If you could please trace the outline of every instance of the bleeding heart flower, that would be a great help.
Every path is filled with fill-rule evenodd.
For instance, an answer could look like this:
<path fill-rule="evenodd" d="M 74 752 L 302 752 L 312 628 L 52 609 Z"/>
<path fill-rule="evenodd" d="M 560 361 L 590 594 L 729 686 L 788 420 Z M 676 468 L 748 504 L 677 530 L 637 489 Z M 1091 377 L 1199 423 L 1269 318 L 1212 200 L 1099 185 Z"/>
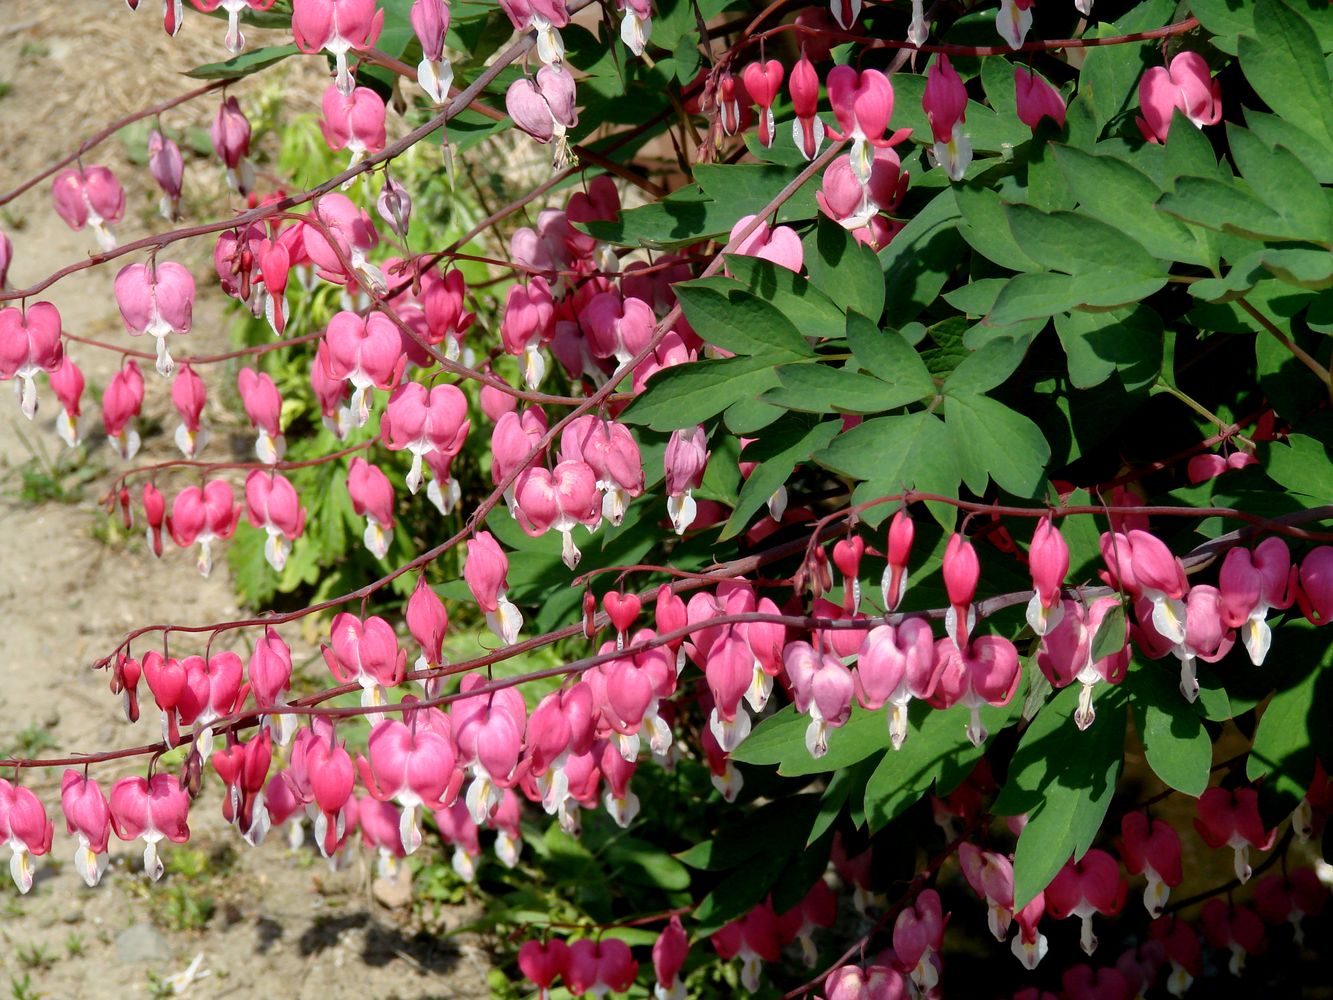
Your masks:
<path fill-rule="evenodd" d="M 891 744 L 894 750 L 900 749 L 908 734 L 908 706 L 912 698 L 928 699 L 933 693 L 938 679 L 935 672 L 935 643 L 929 623 L 915 618 L 906 620 L 898 627 L 882 625 L 870 630 L 863 640 L 855 672 L 856 699 L 867 710 L 877 710 L 887 703 L 891 704 L 888 721 Z"/>
<path fill-rule="evenodd" d="M 159 207 L 161 215 L 169 222 L 175 222 L 179 216 L 179 205 L 183 183 L 183 157 L 177 144 L 154 128 L 149 134 L 147 150 L 150 173 L 163 192 Z"/>
<path fill-rule="evenodd" d="M 743 68 L 742 77 L 746 91 L 760 110 L 759 121 L 759 142 L 766 148 L 772 145 L 774 137 L 774 120 L 772 108 L 784 78 L 784 70 L 781 62 L 774 60 L 763 62 L 754 62 Z"/>
<path fill-rule="evenodd" d="M 1118 913 L 1123 905 L 1127 889 L 1127 883 L 1121 878 L 1118 865 L 1113 857 L 1101 849 L 1091 849 L 1078 861 L 1069 860 L 1045 890 L 1046 906 L 1053 917 L 1060 920 L 1074 915 L 1082 920 L 1081 945 L 1086 954 L 1092 955 L 1098 943 L 1092 929 L 1092 916 L 1098 913 L 1109 916 Z"/>
<path fill-rule="evenodd" d="M 252 425 L 258 432 L 255 447 L 256 455 L 262 463 L 273 465 L 280 461 L 285 453 L 286 442 L 281 430 L 281 417 L 282 401 L 272 377 L 251 368 L 241 368 L 237 374 L 237 386 L 245 411 Z"/>
<path fill-rule="evenodd" d="M 291 482 L 283 474 L 255 469 L 248 474 L 245 485 L 247 515 L 252 526 L 264 529 L 267 535 L 265 546 L 265 558 L 277 573 L 282 573 L 291 550 L 291 544 L 303 533 L 306 513 Z"/>
<path fill-rule="evenodd" d="M 1207 789 L 1196 804 L 1197 813 L 1194 823 L 1196 830 L 1210 848 L 1231 847 L 1234 853 L 1234 867 L 1237 878 L 1244 884 L 1250 877 L 1249 851 L 1251 847 L 1264 851 L 1270 850 L 1276 840 L 1276 831 L 1266 830 L 1258 808 L 1258 793 L 1252 788 L 1227 789 L 1219 786 Z"/>
<path fill-rule="evenodd" d="M 125 194 L 112 172 L 104 166 L 90 166 L 79 169 L 69 168 L 60 171 L 54 178 L 52 191 L 56 212 L 75 231 L 91 227 L 103 251 L 110 251 L 116 247 L 115 238 L 108 227 L 124 218 Z"/>
<path fill-rule="evenodd" d="M 83 374 L 73 360 L 66 354 L 57 368 L 49 374 L 49 381 L 52 389 L 61 405 L 62 409 L 56 423 L 58 436 L 71 448 L 77 447 L 81 440 L 78 427 L 78 422 L 81 412 L 81 398 L 85 385 Z"/>
<path fill-rule="evenodd" d="M 175 543 L 183 549 L 197 543 L 201 546 L 196 566 L 202 576 L 208 576 L 212 567 L 211 543 L 230 538 L 242 513 L 239 505 L 235 504 L 231 486 L 223 480 L 214 479 L 207 482 L 203 488 L 192 486 L 181 491 L 173 501 L 167 527 Z"/>
<path fill-rule="evenodd" d="M 1183 880 L 1180 839 L 1174 828 L 1163 819 L 1151 819 L 1143 812 L 1125 813 L 1121 823 L 1120 855 L 1131 875 L 1146 875 L 1148 885 L 1144 894 L 1144 904 L 1150 916 L 1155 919 L 1161 916 L 1169 896 L 1170 889 L 1179 886 Z"/>
<path fill-rule="evenodd" d="M 106 797 L 99 784 L 73 769 L 67 769 L 62 776 L 61 789 L 61 802 L 68 833 L 77 836 L 79 843 L 74 856 L 75 868 L 89 887 L 97 886 L 106 867 L 110 825 L 110 808 Z"/>
<path fill-rule="evenodd" d="M 383 26 L 384 12 L 378 9 L 375 0 L 292 0 L 292 28 L 297 46 L 302 52 L 313 53 L 323 49 L 335 56 L 337 88 L 343 94 L 350 94 L 353 88 L 353 79 L 348 67 L 347 52 L 353 48 L 373 47 Z"/>
<path fill-rule="evenodd" d="M 172 402 L 181 419 L 175 434 L 175 443 L 186 459 L 193 459 L 200 452 L 208 438 L 207 430 L 201 424 L 202 412 L 206 402 L 206 385 L 189 364 L 177 367 L 171 390 Z"/>
<path fill-rule="evenodd" d="M 384 100 L 372 89 L 357 86 L 349 95 L 342 94 L 336 85 L 331 85 L 325 92 L 322 102 L 323 117 L 320 126 L 329 148 L 334 151 L 349 149 L 352 154 L 348 167 L 353 167 L 367 155 L 380 152 L 386 144 Z"/>
<path fill-rule="evenodd" d="M 1064 128 L 1066 113 L 1065 103 L 1058 91 L 1040 76 L 1021 66 L 1015 68 L 1014 78 L 1016 99 L 1017 115 L 1021 121 L 1035 131 L 1040 120 L 1045 117 L 1054 121 L 1057 128 Z"/>
<path fill-rule="evenodd" d="M 505 595 L 508 559 L 490 532 L 482 531 L 467 542 L 467 555 L 464 566 L 463 575 L 476 602 L 485 615 L 488 626 L 507 644 L 515 643 L 523 621 L 521 614 Z"/>
<path fill-rule="evenodd" d="M 144 856 L 144 870 L 154 882 L 164 873 L 164 866 L 157 853 L 157 844 L 164 839 L 183 844 L 189 839 L 188 815 L 190 797 L 174 775 L 159 772 L 150 779 L 136 776 L 121 778 L 112 788 L 109 805 L 111 825 L 119 839 L 129 841 L 142 838 L 145 843 Z"/>
<path fill-rule="evenodd" d="M 1160 144 L 1166 142 L 1174 111 L 1179 109 L 1196 128 L 1215 124 L 1221 119 L 1222 111 L 1220 84 L 1212 78 L 1207 63 L 1198 52 L 1182 51 L 1172 59 L 1169 67 L 1152 67 L 1142 75 L 1139 85 L 1140 114 L 1135 122 L 1147 141 Z"/>
<path fill-rule="evenodd" d="M 215 151 L 226 167 L 227 185 L 242 195 L 248 195 L 254 188 L 254 170 L 248 158 L 251 136 L 251 127 L 235 96 L 224 99 L 210 127 L 210 136 Z"/>
<path fill-rule="evenodd" d="M 1010 703 L 1021 680 L 1017 651 L 1010 641 L 1000 636 L 984 635 L 973 639 L 966 650 L 961 650 L 948 638 L 940 639 L 936 645 L 938 681 L 936 689 L 930 700 L 937 708 L 961 704 L 971 709 L 971 720 L 967 727 L 967 735 L 974 746 L 982 746 L 988 734 L 980 719 L 980 706 L 985 703 L 999 708 Z"/>
<path fill-rule="evenodd" d="M 749 235 L 735 246 L 734 253 L 766 260 L 797 273 L 801 271 L 804 262 L 803 247 L 799 237 L 792 228 L 784 226 L 770 227 L 767 222 L 762 221 Z M 756 216 L 748 215 L 740 218 L 731 230 L 730 239 L 733 243 L 739 234 L 746 229 Z"/>
<path fill-rule="evenodd" d="M 25 894 L 32 888 L 33 874 L 30 858 L 48 853 L 52 843 L 53 827 L 47 816 L 42 802 L 31 790 L 0 778 L 0 842 L 11 849 L 10 873 L 19 892 Z"/>
<path fill-rule="evenodd" d="M 422 48 L 423 57 L 417 68 L 417 82 L 436 105 L 447 102 L 454 74 L 451 64 L 444 52 L 445 37 L 450 23 L 450 10 L 444 0 L 415 0 L 409 14 L 410 23 Z"/>

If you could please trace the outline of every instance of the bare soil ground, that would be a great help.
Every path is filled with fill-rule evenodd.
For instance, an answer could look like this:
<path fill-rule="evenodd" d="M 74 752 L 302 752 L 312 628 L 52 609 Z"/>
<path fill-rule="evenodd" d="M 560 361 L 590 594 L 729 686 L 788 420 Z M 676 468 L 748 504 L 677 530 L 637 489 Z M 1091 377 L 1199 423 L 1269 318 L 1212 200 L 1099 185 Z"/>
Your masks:
<path fill-rule="evenodd" d="M 174 995 L 161 983 L 200 956 L 198 977 L 183 992 L 193 997 L 407 998 L 485 996 L 486 958 L 474 940 L 418 931 L 408 909 L 388 910 L 372 895 L 370 866 L 359 857 L 339 873 L 308 852 L 291 852 L 278 836 L 253 851 L 221 823 L 217 788 L 208 787 L 190 817 L 196 834 L 188 847 L 167 850 L 169 875 L 148 887 L 133 847 L 113 841 L 113 863 L 98 889 L 87 889 L 67 860 L 72 850 L 58 813 L 58 770 L 21 776 L 42 796 L 57 823 L 56 843 L 30 895 L 20 897 L 7 880 L 0 890 L 0 996 L 98 998 Z M 74 754 L 147 742 L 156 737 L 156 711 L 149 706 L 137 727 L 127 724 L 102 675 L 87 669 L 134 625 L 155 621 L 202 622 L 235 617 L 239 611 L 222 558 L 209 579 L 200 579 L 190 554 L 170 548 L 160 562 L 147 553 L 140 525 L 128 534 L 96 504 L 113 474 L 125 466 L 101 436 L 100 393 L 120 363 L 119 355 L 75 345 L 72 353 L 86 375 L 83 452 L 71 454 L 53 432 L 57 404 L 44 383 L 38 419 L 29 424 L 7 390 L 0 393 L 0 753 Z M 226 24 L 187 7 L 184 29 L 174 41 L 161 32 L 161 3 L 146 0 L 135 13 L 109 0 L 3 0 L 0 23 L 0 190 L 7 190 L 73 148 L 80 138 L 128 112 L 198 85 L 180 72 L 227 56 L 220 43 Z M 26 286 L 95 249 L 90 232 L 71 232 L 51 209 L 49 180 L 0 209 L 0 224 L 15 246 L 10 285 Z M 121 262 L 77 272 L 43 294 L 59 307 L 66 331 L 151 351 L 124 333 L 111 287 Z M 162 225 L 148 171 L 128 162 L 126 142 L 113 137 L 84 159 L 112 167 L 126 188 L 129 207 L 116 235 L 125 242 Z M 201 279 L 193 332 L 176 348 L 181 354 L 221 349 L 227 344 L 225 302 L 211 280 L 211 242 L 171 251 Z M 218 162 L 186 153 L 187 222 L 224 216 L 240 204 L 223 186 Z M 176 457 L 168 387 L 146 362 L 143 462 Z M 325 82 L 317 60 L 290 60 L 277 71 L 289 96 L 315 110 Z M 249 449 L 245 436 L 227 434 L 226 415 L 214 400 L 205 414 L 215 433 L 205 455 L 221 460 Z M 219 100 L 211 95 L 162 116 L 169 129 L 207 128 Z M 446 931 L 470 919 L 475 907 L 446 909 L 435 929 Z M 231 88 L 243 100 L 274 80 L 271 73 Z M 287 42 L 286 37 L 246 29 L 249 47 Z M 97 768 L 104 787 L 142 764 Z"/>

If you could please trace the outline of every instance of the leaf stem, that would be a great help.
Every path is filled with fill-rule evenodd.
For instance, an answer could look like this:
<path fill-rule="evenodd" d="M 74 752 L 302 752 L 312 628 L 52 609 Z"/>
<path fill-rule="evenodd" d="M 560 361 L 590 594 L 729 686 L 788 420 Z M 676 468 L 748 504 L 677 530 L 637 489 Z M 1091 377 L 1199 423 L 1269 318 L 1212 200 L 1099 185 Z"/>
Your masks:
<path fill-rule="evenodd" d="M 1179 400 L 1205 419 L 1214 424 L 1223 432 L 1234 429 L 1234 425 L 1230 422 L 1224 420 L 1175 386 L 1164 380 L 1159 380 L 1154 387 L 1155 391 L 1168 394 Z M 1255 448 L 1254 442 L 1248 438 L 1237 433 L 1234 439 L 1251 449 Z"/>

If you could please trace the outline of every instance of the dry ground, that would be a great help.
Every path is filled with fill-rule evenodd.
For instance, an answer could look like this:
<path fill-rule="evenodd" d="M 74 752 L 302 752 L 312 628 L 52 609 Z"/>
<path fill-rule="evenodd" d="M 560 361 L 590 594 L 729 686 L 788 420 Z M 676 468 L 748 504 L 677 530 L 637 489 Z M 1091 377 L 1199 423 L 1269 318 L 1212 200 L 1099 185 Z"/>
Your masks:
<path fill-rule="evenodd" d="M 87 890 L 67 860 L 71 843 L 58 823 L 55 848 L 30 896 L 0 887 L 0 994 L 60 999 L 153 996 L 153 983 L 186 968 L 196 954 L 209 974 L 188 988 L 191 997 L 407 998 L 484 996 L 485 956 L 473 941 L 416 932 L 405 910 L 389 911 L 372 898 L 368 868 L 360 859 L 339 873 L 272 840 L 253 852 L 221 824 L 216 792 L 208 790 L 191 815 L 197 837 L 160 885 L 151 888 L 127 865 L 137 852 L 113 845 L 115 861 L 98 889 Z M 73 355 L 86 374 L 84 456 L 73 459 L 54 433 L 55 402 L 43 383 L 41 410 L 33 424 L 23 419 L 8 391 L 0 392 L 0 752 L 22 746 L 67 754 L 145 742 L 154 737 L 156 711 L 131 728 L 101 676 L 88 670 L 132 625 L 153 621 L 199 622 L 234 617 L 238 609 L 222 559 L 206 581 L 183 551 L 152 560 L 137 528 L 129 537 L 96 505 L 111 475 L 124 466 L 101 437 L 98 400 L 120 357 L 75 345 Z M 113 0 L 2 0 L 0 13 L 0 191 L 7 190 L 73 148 L 80 137 L 137 108 L 198 85 L 179 74 L 188 67 L 221 59 L 224 24 L 186 7 L 185 29 L 172 41 L 160 30 L 161 3 L 146 0 L 135 14 Z M 51 210 L 49 180 L 0 210 L 0 226 L 15 243 L 10 285 L 29 285 L 95 248 L 90 233 L 72 233 Z M 112 295 L 115 264 L 70 275 L 43 295 L 59 307 L 66 330 L 144 350 L 125 335 Z M 161 225 L 147 172 L 128 163 L 125 143 L 113 137 L 85 159 L 112 167 L 126 187 L 129 207 L 117 233 L 123 242 Z M 218 162 L 186 156 L 187 222 L 225 216 L 238 203 L 223 187 Z M 168 388 L 143 364 L 147 388 L 145 450 L 138 461 L 175 457 Z M 201 279 L 193 332 L 177 353 L 220 349 L 227 341 L 223 299 Z M 316 60 L 289 61 L 279 71 L 291 102 L 305 101 L 314 111 L 325 83 Z M 219 99 L 212 95 L 162 116 L 170 129 L 207 126 Z M 215 436 L 206 454 L 218 460 L 249 444 L 225 434 L 225 413 L 209 404 Z M 171 252 L 202 278 L 211 272 L 210 243 Z M 51 808 L 57 804 L 59 772 L 23 775 Z M 473 910 L 458 907 L 442 917 L 445 928 L 459 925 Z M 246 29 L 250 47 L 288 41 Z M 105 784 L 131 769 L 107 765 L 95 773 Z M 233 88 L 243 101 L 266 83 L 250 80 Z"/>

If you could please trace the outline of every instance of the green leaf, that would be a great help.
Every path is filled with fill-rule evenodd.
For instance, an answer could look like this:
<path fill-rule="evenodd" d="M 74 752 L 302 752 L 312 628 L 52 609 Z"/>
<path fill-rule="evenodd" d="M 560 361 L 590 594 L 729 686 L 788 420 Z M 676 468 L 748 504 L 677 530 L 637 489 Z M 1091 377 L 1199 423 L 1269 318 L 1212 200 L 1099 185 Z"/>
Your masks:
<path fill-rule="evenodd" d="M 768 260 L 729 253 L 726 257 L 728 268 L 751 292 L 777 309 L 803 336 L 825 339 L 838 338 L 843 335 L 845 321 L 844 310 L 807 279 Z"/>
<path fill-rule="evenodd" d="M 676 191 L 664 199 L 620 212 L 615 220 L 577 223 L 576 227 L 592 235 L 595 239 L 619 246 L 667 249 L 689 245 L 703 238 L 724 236 L 738 218 L 720 206 L 696 184 L 690 184 Z"/>
<path fill-rule="evenodd" d="M 984 393 L 1004 383 L 1022 362 L 1028 348 L 1028 341 L 998 338 L 988 342 L 980 348 L 966 356 L 948 377 L 943 388 L 944 392 L 957 396 Z"/>
<path fill-rule="evenodd" d="M 731 507 L 737 500 L 737 491 L 740 484 L 739 455 L 740 447 L 739 442 L 734 436 L 718 434 L 714 436 L 711 446 L 711 452 L 700 487 L 694 495 L 715 500 Z"/>
<path fill-rule="evenodd" d="M 911 488 L 952 498 L 957 498 L 961 475 L 942 421 L 935 415 L 921 413 L 900 417 L 877 418 L 839 436 L 832 447 L 816 457 L 816 461 L 831 467 L 864 461 L 870 456 L 854 454 L 864 448 L 884 447 L 873 467 L 861 466 L 864 481 L 853 491 L 853 502 L 858 504 L 882 497 L 896 495 Z M 955 519 L 955 509 L 946 502 L 926 501 L 927 508 L 941 525 L 951 530 Z M 863 511 L 860 518 L 874 528 L 894 511 L 889 505 L 879 505 Z"/>
<path fill-rule="evenodd" d="M 651 376 L 645 389 L 619 418 L 626 423 L 646 425 L 655 430 L 668 431 L 701 423 L 746 397 L 753 397 L 777 382 L 770 360 L 754 357 L 737 357 L 728 359 L 702 360 L 665 369 Z"/>
<path fill-rule="evenodd" d="M 921 209 L 880 253 L 879 262 L 882 269 L 886 304 L 892 323 L 901 325 L 915 318 L 932 303 L 960 260 L 964 246 L 963 238 L 959 231 L 959 209 L 951 189 L 946 188 Z"/>
<path fill-rule="evenodd" d="M 662 0 L 654 9 L 652 45 L 665 47 L 669 50 L 676 49 L 682 41 L 696 47 L 699 42 L 695 18 L 701 18 L 706 22 L 724 10 L 728 4 L 725 0 Z"/>
<path fill-rule="evenodd" d="M 952 316 L 933 325 L 926 331 L 933 346 L 922 348 L 920 356 L 931 376 L 942 381 L 952 374 L 971 353 L 963 341 L 970 326 L 964 317 Z"/>
<path fill-rule="evenodd" d="M 668 891 L 679 891 L 689 888 L 691 876 L 685 866 L 654 844 L 634 837 L 622 836 L 610 841 L 602 857 L 610 869 L 609 876 L 614 879 L 621 879 L 631 884 L 651 886 Z"/>
<path fill-rule="evenodd" d="M 803 855 L 819 851 L 805 851 L 808 832 L 819 810 L 819 797 L 814 794 L 784 797 L 753 812 L 739 824 L 718 835 L 704 854 L 694 856 L 696 860 L 707 859 L 706 863 L 690 866 L 734 870 L 703 899 L 693 914 L 699 934 L 709 934 L 759 903 L 792 865 Z M 694 855 L 703 844 L 677 857 L 688 865 L 687 855 Z"/>
<path fill-rule="evenodd" d="M 1297 241 L 1328 239 L 1328 232 L 1317 233 L 1302 219 L 1285 217 L 1266 205 L 1250 191 L 1243 189 L 1240 181 L 1226 182 L 1210 178 L 1187 177 L 1178 179 L 1174 191 L 1163 195 L 1157 204 L 1158 209 L 1171 215 L 1208 228 L 1260 240 Z"/>
<path fill-rule="evenodd" d="M 822 878 L 829 865 L 833 836 L 831 832 L 817 838 L 812 838 L 808 847 L 797 854 L 781 869 L 780 875 L 773 888 L 771 896 L 774 911 L 780 915 L 786 914 L 802 902 L 815 882 Z"/>
<path fill-rule="evenodd" d="M 1025 253 L 1044 269 L 1072 275 L 1094 277 L 1100 284 L 1113 285 L 1136 281 L 1145 282 L 1150 286 L 1145 295 L 1159 287 L 1165 276 L 1164 268 L 1138 241 L 1117 227 L 1097 220 L 1085 213 L 1064 211 L 1045 213 L 1026 205 L 1005 205 L 1004 212 L 1015 240 Z M 1118 304 L 1095 301 L 1090 299 L 1089 304 Z"/>
<path fill-rule="evenodd" d="M 1207 788 L 1212 760 L 1212 744 L 1197 710 L 1182 697 L 1173 674 L 1162 663 L 1140 664 L 1136 662 L 1125 682 L 1130 695 L 1137 730 L 1144 747 L 1147 760 L 1156 775 L 1168 786 L 1196 798 Z"/>
<path fill-rule="evenodd" d="M 849 346 L 859 367 L 904 394 L 913 394 L 911 399 L 923 399 L 934 394 L 936 390 L 935 382 L 920 355 L 898 334 L 892 330 L 879 330 L 874 323 L 856 312 L 848 312 L 846 324 L 846 334 Z"/>
<path fill-rule="evenodd" d="M 918 396 L 887 384 L 873 377 L 856 373 L 851 370 L 822 365 L 797 364 L 782 366 L 776 370 L 780 386 L 764 393 L 763 401 L 796 411 L 815 413 L 831 413 L 876 414 L 915 402 Z"/>
<path fill-rule="evenodd" d="M 711 934 L 733 920 L 741 916 L 764 900 L 784 869 L 782 864 L 788 857 L 765 856 L 725 877 L 699 904 L 692 913 L 696 933 L 703 935 Z"/>
<path fill-rule="evenodd" d="M 885 288 L 882 270 L 873 251 L 856 241 L 846 229 L 821 214 L 814 235 L 814 245 L 806 250 L 806 267 L 812 283 L 824 292 L 827 297 L 845 310 L 854 310 L 874 320 L 878 319 L 884 308 Z"/>
<path fill-rule="evenodd" d="M 989 312 L 1006 283 L 1006 278 L 978 278 L 943 294 L 943 299 L 956 309 L 970 316 L 981 317 Z"/>
<path fill-rule="evenodd" d="M 857 764 L 834 773 L 820 799 L 819 812 L 812 826 L 807 839 L 807 845 L 821 837 L 842 814 L 847 803 L 863 797 L 868 780 L 880 761 L 878 757 L 872 755 Z"/>
<path fill-rule="evenodd" d="M 1055 328 L 1067 357 L 1070 380 L 1075 387 L 1085 389 L 1100 385 L 1115 372 L 1119 372 L 1121 381 L 1127 390 L 1133 391 L 1153 383 L 1161 371 L 1163 326 L 1160 316 L 1145 304 L 1106 311 L 1092 312 L 1078 311 L 1055 316 Z"/>
<path fill-rule="evenodd" d="M 285 45 L 265 47 L 244 52 L 225 61 L 205 64 L 186 71 L 185 75 L 197 79 L 232 79 L 244 77 L 273 65 L 299 52 L 294 43 Z"/>
<path fill-rule="evenodd" d="M 1285 627 L 1274 638 L 1274 647 L 1282 650 L 1288 666 L 1279 684 L 1279 689 L 1263 710 L 1246 765 L 1247 778 L 1263 782 L 1261 793 L 1266 800 L 1277 802 L 1277 809 L 1284 817 L 1303 798 L 1312 778 L 1316 755 L 1312 739 L 1329 739 L 1321 731 L 1333 705 L 1328 669 L 1333 660 L 1333 647 L 1303 620 Z"/>
<path fill-rule="evenodd" d="M 1333 139 L 1333 93 L 1330 89 L 1329 73 L 1318 38 L 1309 22 L 1283 0 L 1258 0 L 1254 7 L 1254 31 L 1246 30 L 1238 40 L 1237 51 L 1242 69 L 1249 83 L 1275 114 L 1309 129 L 1320 138 Z"/>
<path fill-rule="evenodd" d="M 1081 305 L 1079 281 L 1072 276 L 1047 272 L 1017 274 L 1005 283 L 986 317 L 986 322 L 996 325 L 1006 325 L 1030 319 L 1040 319 L 1076 309 Z"/>
<path fill-rule="evenodd" d="M 748 813 L 740 814 L 737 820 L 718 832 L 715 836 L 675 855 L 677 860 L 693 869 L 716 871 L 737 867 L 768 848 L 765 841 L 770 839 L 780 852 L 788 845 L 794 850 L 804 839 L 809 825 L 819 808 L 816 796 L 801 795 L 794 798 L 767 803 Z"/>
<path fill-rule="evenodd" d="M 1178 107 L 1173 111 L 1171 133 L 1173 140 L 1166 144 L 1160 162 L 1162 175 L 1156 177 L 1161 187 L 1168 191 L 1173 190 L 1179 178 L 1186 176 L 1225 179 L 1231 177 L 1230 168 L 1219 164 L 1211 143 L 1201 129 L 1196 128 Z"/>
<path fill-rule="evenodd" d="M 1268 443 L 1261 445 L 1260 460 L 1266 474 L 1289 491 L 1315 499 L 1318 503 L 1327 503 L 1333 496 L 1333 462 L 1326 447 L 1314 438 L 1299 434 L 1290 434 L 1286 444 Z"/>
<path fill-rule="evenodd" d="M 1029 814 L 1014 856 L 1015 908 L 1021 908 L 1045 887 L 1070 857 L 1081 858 L 1100 828 L 1112 798 L 1122 765 L 1125 733 L 1124 693 L 1114 686 L 1097 692 L 1094 723 L 1081 733 L 1072 721 L 1081 685 L 1074 684 L 1062 690 L 1042 708 L 1024 734 L 1010 764 L 1009 778 L 994 807 L 999 815 Z"/>
<path fill-rule="evenodd" d="M 811 721 L 809 716 L 797 712 L 794 705 L 790 705 L 759 724 L 732 755 L 732 759 L 741 763 L 778 765 L 778 773 L 784 776 L 799 776 L 835 771 L 851 765 L 888 746 L 888 736 L 885 710 L 870 712 L 854 704 L 848 723 L 829 732 L 828 751 L 824 757 L 813 758 L 806 747 L 805 733 Z"/>
<path fill-rule="evenodd" d="M 772 445 L 773 438 L 766 434 L 759 440 L 746 447 L 745 460 L 759 462 L 743 485 L 732 514 L 720 535 L 720 540 L 724 541 L 735 536 L 744 530 L 750 519 L 787 480 L 797 464 L 808 460 L 817 452 L 823 449 L 841 430 L 841 420 L 832 420 L 816 424 L 790 437 L 783 435 Z"/>
<path fill-rule="evenodd" d="M 960 707 L 942 711 L 915 700 L 909 707 L 909 733 L 900 750 L 887 752 L 865 786 L 865 811 L 870 831 L 876 832 L 895 819 L 920 798 L 951 768 L 969 768 L 980 756 L 983 750 L 973 747 L 966 734 L 969 711 Z M 983 721 L 992 733 L 1003 725 L 1007 709 L 983 708 Z"/>
<path fill-rule="evenodd" d="M 1259 198 L 1295 231 L 1303 231 L 1311 240 L 1328 242 L 1333 239 L 1333 217 L 1324 192 L 1314 175 L 1293 152 L 1281 146 L 1269 145 L 1254 132 L 1229 123 L 1227 133 L 1232 157 L 1245 181 Z"/>
<path fill-rule="evenodd" d="M 743 216 L 756 214 L 764 210 L 786 185 L 792 181 L 804 166 L 784 166 L 773 164 L 701 164 L 694 167 L 694 177 L 707 195 L 723 208 L 731 219 L 728 229 Z M 816 177 L 809 180 L 775 212 L 778 222 L 815 217 L 819 213 L 814 194 L 820 181 Z"/>
<path fill-rule="evenodd" d="M 1259 263 L 1281 281 L 1307 289 L 1322 290 L 1333 286 L 1333 255 L 1322 249 L 1290 248 L 1278 248 L 1268 247 L 1258 254 Z"/>
<path fill-rule="evenodd" d="M 988 475 L 1001 488 L 1018 497 L 1034 497 L 1038 495 L 1050 456 L 1050 449 L 1041 431 L 1031 419 L 986 396 L 949 394 L 945 409 L 945 423 L 952 446 L 957 455 L 963 479 L 974 493 L 984 493 Z"/>
<path fill-rule="evenodd" d="M 728 407 L 723 417 L 724 424 L 733 434 L 751 436 L 778 420 L 785 413 L 781 407 L 764 402 L 758 395 L 766 390 L 775 387 L 777 383 L 776 371 L 770 370 L 762 381 L 755 385 L 753 394 L 745 396 Z"/>
<path fill-rule="evenodd" d="M 960 476 L 949 434 L 939 417 L 924 412 L 898 416 L 890 416 L 871 419 L 837 436 L 830 446 L 817 453 L 813 458 L 817 463 L 836 472 L 866 481 L 882 495 L 894 495 L 911 488 L 949 495 L 956 489 Z"/>
<path fill-rule="evenodd" d="M 1281 145 L 1290 150 L 1315 177 L 1322 184 L 1333 184 L 1333 145 L 1318 138 L 1298 123 L 1288 121 L 1277 116 L 1255 111 L 1247 108 L 1245 112 L 1246 122 L 1250 129 L 1271 146 Z"/>
<path fill-rule="evenodd" d="M 961 216 L 959 231 L 968 244 L 984 257 L 1010 270 L 1024 272 L 1042 271 L 1042 265 L 1030 256 L 1019 246 L 1006 219 L 1005 208 L 998 193 L 976 181 L 956 185 L 951 189 Z"/>
<path fill-rule="evenodd" d="M 1206 267 L 1214 267 L 1217 255 L 1206 232 L 1194 231 L 1175 218 L 1155 211 L 1154 206 L 1163 192 L 1150 177 L 1125 161 L 1109 155 L 1094 155 L 1066 146 L 1055 146 L 1054 153 L 1083 212 L 1113 226 L 1127 219 L 1133 220 L 1135 238 L 1154 256 L 1163 260 L 1191 263 Z"/>
<path fill-rule="evenodd" d="M 1232 0 L 1190 0 L 1189 9 L 1209 33 L 1211 44 L 1232 55 L 1236 55 L 1239 34 L 1243 32 L 1254 33 L 1254 9 L 1251 3 L 1236 3 Z"/>
<path fill-rule="evenodd" d="M 798 330 L 776 306 L 722 279 L 711 278 L 696 281 L 678 282 L 673 287 L 686 318 L 697 333 L 706 341 L 736 354 L 759 355 L 772 364 L 812 357 L 813 352 Z"/>
<path fill-rule="evenodd" d="M 1091 657 L 1094 662 L 1118 654 L 1126 645 L 1126 622 L 1123 604 L 1119 604 L 1103 618 L 1093 639 Z"/>

